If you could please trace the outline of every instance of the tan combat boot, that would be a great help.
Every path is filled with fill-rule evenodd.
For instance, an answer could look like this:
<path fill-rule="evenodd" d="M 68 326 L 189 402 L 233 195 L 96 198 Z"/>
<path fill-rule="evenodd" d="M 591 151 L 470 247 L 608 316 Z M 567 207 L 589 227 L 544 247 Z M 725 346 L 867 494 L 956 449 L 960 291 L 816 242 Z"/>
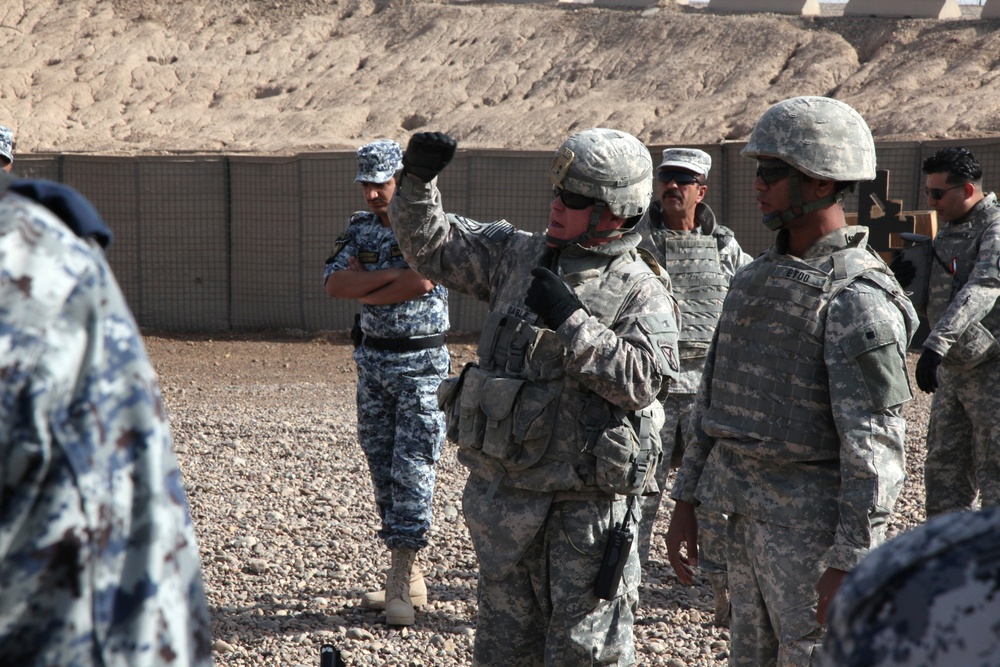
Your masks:
<path fill-rule="evenodd" d="M 427 604 L 427 591 L 425 581 L 419 566 L 414 562 L 409 578 L 410 587 L 409 592 L 412 603 L 414 607 L 421 607 Z M 363 608 L 378 609 L 384 609 L 386 605 L 385 600 L 385 589 L 365 593 L 362 597 L 361 604 Z"/>
<path fill-rule="evenodd" d="M 417 550 L 411 549 L 391 549 L 391 565 L 386 584 L 386 625 L 401 625 L 406 626 L 413 625 L 415 621 L 415 612 L 410 596 L 410 581 L 411 573 Z"/>
<path fill-rule="evenodd" d="M 716 627 L 729 627 L 731 615 L 731 602 L 729 597 L 727 576 L 724 574 L 719 575 L 709 575 L 707 578 L 712 587 L 714 596 L 714 615 L 713 622 Z"/>

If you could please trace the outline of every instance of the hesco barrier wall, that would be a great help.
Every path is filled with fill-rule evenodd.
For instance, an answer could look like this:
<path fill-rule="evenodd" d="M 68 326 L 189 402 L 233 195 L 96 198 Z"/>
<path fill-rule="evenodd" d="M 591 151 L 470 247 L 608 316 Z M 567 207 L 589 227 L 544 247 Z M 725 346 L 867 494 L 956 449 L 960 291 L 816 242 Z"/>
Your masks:
<path fill-rule="evenodd" d="M 355 175 L 353 151 L 277 158 L 217 155 L 118 157 L 75 155 L 16 155 L 15 170 L 22 177 L 55 179 L 77 188 L 95 204 L 116 235 L 107 256 L 142 328 L 190 332 L 284 329 L 312 331 L 349 329 L 356 309 L 354 302 L 327 298 L 322 286 L 323 263 L 351 213 L 366 208 Z M 546 227 L 551 188 L 546 176 L 553 152 L 468 151 L 461 151 L 438 180 L 446 209 L 484 222 L 504 218 L 523 230 L 541 231 Z M 759 221 L 752 184 L 756 163 L 739 156 L 743 142 L 698 146 L 714 157 L 706 202 L 750 254 L 758 254 L 771 245 L 773 236 Z M 970 147 L 983 165 L 985 189 L 1000 187 L 1000 138 L 962 141 L 879 143 L 878 168 L 890 170 L 890 199 L 902 200 L 904 210 L 924 210 L 922 159 L 947 144 Z M 486 306 L 454 291 L 450 300 L 453 331 L 478 331 Z M 855 194 L 846 201 L 848 211 L 858 210 Z M 655 165 L 663 146 L 651 146 Z"/>

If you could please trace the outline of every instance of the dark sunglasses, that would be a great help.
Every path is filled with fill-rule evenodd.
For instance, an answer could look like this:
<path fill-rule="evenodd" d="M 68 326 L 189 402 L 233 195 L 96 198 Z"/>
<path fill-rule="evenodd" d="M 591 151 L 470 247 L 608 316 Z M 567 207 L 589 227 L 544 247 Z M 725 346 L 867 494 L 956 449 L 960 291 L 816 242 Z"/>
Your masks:
<path fill-rule="evenodd" d="M 768 186 L 772 185 L 788 177 L 791 170 L 790 166 L 786 165 L 780 166 L 758 166 L 756 173 L 756 177 L 761 179 Z"/>
<path fill-rule="evenodd" d="M 924 188 L 924 194 L 930 199 L 941 200 L 947 192 L 956 188 L 963 187 L 965 183 L 960 184 L 945 188 Z"/>
<path fill-rule="evenodd" d="M 666 184 L 672 181 L 678 186 L 686 186 L 694 184 L 702 185 L 697 175 L 687 172 L 664 170 L 658 172 L 657 176 L 659 181 Z"/>
<path fill-rule="evenodd" d="M 561 199 L 563 204 L 567 209 L 576 210 L 582 210 L 597 204 L 597 199 L 568 191 L 558 187 L 553 187 L 553 198 L 557 197 Z"/>

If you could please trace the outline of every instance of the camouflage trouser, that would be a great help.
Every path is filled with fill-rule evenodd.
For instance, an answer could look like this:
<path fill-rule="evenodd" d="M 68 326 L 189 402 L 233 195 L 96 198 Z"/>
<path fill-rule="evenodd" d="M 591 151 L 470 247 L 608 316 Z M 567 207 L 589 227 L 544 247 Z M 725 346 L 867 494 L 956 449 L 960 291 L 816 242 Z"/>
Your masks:
<path fill-rule="evenodd" d="M 665 421 L 660 433 L 663 447 L 663 458 L 656 472 L 656 480 L 661 492 L 640 498 L 642 514 L 638 532 L 638 546 L 641 565 L 645 565 L 648 561 L 651 544 L 653 524 L 666 488 L 666 482 L 670 466 L 671 450 L 683 452 L 686 440 L 691 436 L 691 423 L 696 394 L 670 394 L 663 402 Z M 703 574 L 724 576 L 726 571 L 726 559 L 725 544 L 726 526 L 725 515 L 699 506 L 696 510 L 698 522 L 699 567 Z"/>
<path fill-rule="evenodd" d="M 611 500 L 606 497 L 601 499 L 561 501 L 553 503 L 543 525 L 511 572 L 501 579 L 492 579 L 479 572 L 478 615 L 473 664 L 478 667 L 578 667 L 584 665 L 630 666 L 636 662 L 632 630 L 638 597 L 639 568 L 636 550 L 631 548 L 616 599 L 609 601 L 596 598 L 593 592 L 609 529 Z M 615 502 L 614 519 L 620 522 L 625 512 L 625 502 Z"/>
<path fill-rule="evenodd" d="M 1000 394 L 994 391 L 1000 366 L 1000 361 L 990 361 L 968 371 L 955 371 L 943 365 L 939 368 L 939 386 L 932 399 L 926 444 L 925 475 L 926 513 L 928 518 L 951 511 L 964 511 L 972 508 L 978 491 L 981 496 L 982 508 L 1000 506 Z"/>
<path fill-rule="evenodd" d="M 730 596 L 732 607 L 729 667 L 808 667 L 817 663 L 824 629 L 815 619 L 818 599 L 815 587 L 825 568 L 821 561 L 834 540 L 834 533 L 824 531 L 795 529 L 758 521 L 742 515 L 729 515 L 727 528 Z"/>
<path fill-rule="evenodd" d="M 444 439 L 444 418 L 437 405 L 436 390 L 442 379 L 447 376 L 450 363 L 447 348 L 443 347 L 403 353 L 383 352 L 360 346 L 353 354 L 358 368 L 357 403 L 359 441 L 368 461 L 381 523 L 378 535 L 389 548 L 420 549 L 427 545 L 426 533 L 430 527 L 436 463 L 440 457 Z"/>

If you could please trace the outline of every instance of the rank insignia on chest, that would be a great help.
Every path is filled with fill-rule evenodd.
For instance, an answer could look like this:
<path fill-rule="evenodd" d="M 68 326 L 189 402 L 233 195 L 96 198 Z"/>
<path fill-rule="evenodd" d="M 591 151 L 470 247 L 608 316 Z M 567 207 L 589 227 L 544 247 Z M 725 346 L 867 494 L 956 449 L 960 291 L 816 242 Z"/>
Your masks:
<path fill-rule="evenodd" d="M 403 254 L 399 245 L 394 243 L 390 248 L 390 256 L 393 258 L 402 258 Z"/>
<path fill-rule="evenodd" d="M 364 264 L 375 264 L 378 260 L 378 252 L 359 252 L 358 257 L 359 261 Z"/>

